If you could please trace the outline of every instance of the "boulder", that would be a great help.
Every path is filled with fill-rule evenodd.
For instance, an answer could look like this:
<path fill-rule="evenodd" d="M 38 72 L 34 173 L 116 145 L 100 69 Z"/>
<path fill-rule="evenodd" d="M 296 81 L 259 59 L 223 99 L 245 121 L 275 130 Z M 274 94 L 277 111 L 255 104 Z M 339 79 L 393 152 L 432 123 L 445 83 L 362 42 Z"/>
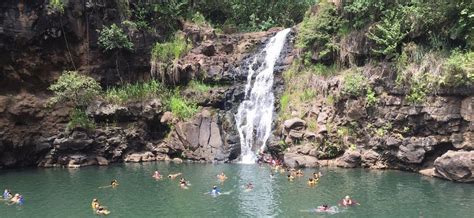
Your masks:
<path fill-rule="evenodd" d="M 398 159 L 404 162 L 409 163 L 414 163 L 418 164 L 422 162 L 424 158 L 424 156 L 426 152 L 420 145 L 414 144 L 407 144 L 409 145 L 400 146 L 398 151 L 396 155 Z"/>
<path fill-rule="evenodd" d="M 168 124 L 172 123 L 173 119 L 173 115 L 172 112 L 166 111 L 161 118 L 160 121 L 163 124 Z"/>
<path fill-rule="evenodd" d="M 361 164 L 361 155 L 360 151 L 356 150 L 354 151 L 348 150 L 343 154 L 344 155 L 336 160 L 336 165 L 340 167 L 348 168 L 352 168 L 359 167 Z"/>
<path fill-rule="evenodd" d="M 124 159 L 125 162 L 144 162 L 155 161 L 156 159 L 155 155 L 151 152 L 147 151 L 145 152 L 131 153 L 127 155 L 126 156 Z"/>
<path fill-rule="evenodd" d="M 352 101 L 347 101 L 346 106 L 346 114 L 350 121 L 351 120 L 358 120 L 362 118 L 367 116 L 367 114 L 364 101 L 360 100 L 350 100 Z"/>
<path fill-rule="evenodd" d="M 283 122 L 284 127 L 287 131 L 294 130 L 304 130 L 306 126 L 306 122 L 303 120 L 299 118 L 293 118 L 288 120 L 287 120 Z"/>
<path fill-rule="evenodd" d="M 440 177 L 448 180 L 460 182 L 474 182 L 474 151 L 453 151 L 451 150 L 436 159 L 434 163 L 435 171 L 438 175 Z"/>
<path fill-rule="evenodd" d="M 183 163 L 183 160 L 180 158 L 173 158 L 172 161 L 174 163 L 179 164 Z"/>
<path fill-rule="evenodd" d="M 109 165 L 109 161 L 105 158 L 101 156 L 97 156 L 96 158 L 98 165 L 102 166 L 106 166 Z"/>
<path fill-rule="evenodd" d="M 468 131 L 467 131 L 463 133 L 455 133 L 451 135 L 449 140 L 451 141 L 454 147 L 458 149 L 469 150 L 474 150 L 474 132 Z"/>
<path fill-rule="evenodd" d="M 318 159 L 312 156 L 305 155 L 293 153 L 285 153 L 284 156 L 284 162 L 288 167 L 295 168 L 303 167 L 312 168 L 317 167 L 319 166 Z"/>

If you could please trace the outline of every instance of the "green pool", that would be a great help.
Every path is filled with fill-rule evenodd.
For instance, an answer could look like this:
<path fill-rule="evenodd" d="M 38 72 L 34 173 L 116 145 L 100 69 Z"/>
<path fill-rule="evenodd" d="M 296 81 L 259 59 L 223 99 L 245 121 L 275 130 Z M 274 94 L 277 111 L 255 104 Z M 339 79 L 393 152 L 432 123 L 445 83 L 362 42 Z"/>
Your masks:
<path fill-rule="evenodd" d="M 0 217 L 95 217 L 90 207 L 91 199 L 97 198 L 112 211 L 108 217 L 266 217 L 270 216 L 283 217 L 423 217 L 472 217 L 474 213 L 474 184 L 461 184 L 430 178 L 422 177 L 416 174 L 396 171 L 374 171 L 362 169 L 321 169 L 323 176 L 318 185 L 312 188 L 306 185 L 307 178 L 312 170 L 305 170 L 306 175 L 290 183 L 282 173 L 271 177 L 269 167 L 254 165 L 226 164 L 194 164 L 148 163 L 146 164 L 123 164 L 104 167 L 91 167 L 79 169 L 36 169 L 4 170 L 0 171 L 0 189 L 8 188 L 25 196 L 25 204 L 21 206 L 9 206 L 0 202 Z M 344 195 L 350 195 L 362 205 L 340 210 L 335 214 L 312 213 L 312 209 L 322 204 L 336 205 Z M 164 179 L 158 182 L 151 178 L 153 171 L 158 169 L 164 174 L 182 172 L 184 176 L 192 184 L 188 190 L 181 189 L 178 184 L 178 179 L 174 180 Z M 206 194 L 215 183 L 226 194 L 216 197 Z M 216 178 L 216 174 L 224 171 L 229 179 L 221 185 Z M 114 177 L 121 184 L 115 189 L 98 187 L 108 185 Z M 255 185 L 254 191 L 246 192 L 243 187 L 249 181 Z"/>

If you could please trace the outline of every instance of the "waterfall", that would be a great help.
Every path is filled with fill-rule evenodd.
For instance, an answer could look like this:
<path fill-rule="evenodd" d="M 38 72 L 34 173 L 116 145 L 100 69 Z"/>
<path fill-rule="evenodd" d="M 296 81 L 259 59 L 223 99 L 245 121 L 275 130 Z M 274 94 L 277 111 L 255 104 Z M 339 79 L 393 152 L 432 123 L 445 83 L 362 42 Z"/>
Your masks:
<path fill-rule="evenodd" d="M 247 79 L 247 83 L 245 87 L 245 97 L 243 102 L 239 105 L 237 113 L 235 116 L 236 123 L 240 138 L 241 148 L 241 163 L 255 163 L 257 158 L 255 152 L 252 148 L 263 150 L 271 133 L 271 127 L 273 119 L 274 101 L 274 95 L 272 91 L 273 83 L 273 74 L 275 64 L 279 57 L 285 43 L 287 34 L 291 31 L 289 28 L 279 32 L 273 37 L 269 41 L 261 53 L 256 55 L 249 67 Z M 259 60 L 262 55 L 264 55 L 263 63 Z M 254 80 L 254 75 L 256 75 Z"/>

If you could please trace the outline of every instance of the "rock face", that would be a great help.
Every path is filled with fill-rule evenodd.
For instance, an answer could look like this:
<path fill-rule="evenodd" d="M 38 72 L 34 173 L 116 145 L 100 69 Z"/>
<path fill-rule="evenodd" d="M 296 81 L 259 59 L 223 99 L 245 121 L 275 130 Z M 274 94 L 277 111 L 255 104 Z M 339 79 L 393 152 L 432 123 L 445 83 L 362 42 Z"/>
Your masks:
<path fill-rule="evenodd" d="M 311 168 L 318 167 L 319 165 L 318 159 L 312 156 L 306 155 L 297 154 L 293 153 L 285 153 L 284 156 L 284 163 L 288 166 L 292 168 L 298 168 L 303 167 Z"/>
<path fill-rule="evenodd" d="M 474 182 L 474 151 L 449 151 L 440 157 L 436 159 L 434 163 L 435 169 L 435 173 L 437 173 L 439 177 L 450 180 L 460 182 Z"/>
<path fill-rule="evenodd" d="M 428 93 L 427 97 L 423 102 L 415 104 L 409 102 L 406 98 L 408 89 L 398 86 L 395 81 L 396 73 L 382 64 L 375 66 L 365 66 L 363 70 L 367 84 L 374 91 L 377 102 L 369 106 L 365 96 L 355 96 L 342 92 L 344 84 L 341 77 L 319 78 L 309 86 L 320 94 L 304 104 L 291 107 L 291 115 L 301 115 L 281 122 L 280 129 L 275 135 L 277 141 L 285 146 L 284 154 L 311 156 L 318 159 L 321 165 L 335 165 L 341 167 L 364 167 L 378 169 L 397 169 L 418 172 L 428 175 L 438 175 L 442 178 L 462 182 L 471 182 L 474 164 L 471 153 L 474 149 L 474 126 L 473 122 L 474 106 L 474 85 L 467 85 L 462 87 L 438 89 L 436 93 Z M 290 157 L 291 165 L 295 165 Z"/>
<path fill-rule="evenodd" d="M 168 160 L 179 157 L 199 161 L 231 161 L 240 155 L 239 140 L 233 122 L 233 114 L 242 98 L 248 63 L 252 54 L 265 44 L 266 40 L 278 31 L 278 29 L 258 33 L 218 34 L 212 29 L 188 23 L 180 23 L 183 34 L 194 47 L 171 67 L 180 85 L 185 85 L 191 78 L 220 85 L 202 95 L 187 91 L 181 94 L 196 100 L 198 106 L 209 109 L 191 120 L 181 121 L 170 112 L 164 110 L 161 99 L 146 99 L 141 102 L 129 102 L 125 104 L 113 104 L 98 100 L 87 108 L 87 115 L 96 121 L 96 130 L 74 129 L 66 132 L 71 105 L 57 105 L 51 108 L 47 103 L 52 94 L 47 89 L 59 76 L 64 69 L 76 70 L 80 73 L 89 75 L 99 81 L 104 88 L 119 85 L 122 81 L 132 83 L 146 81 L 153 77 L 150 73 L 150 51 L 154 43 L 164 38 L 160 25 L 152 26 L 158 30 L 139 32 L 123 28 L 134 44 L 134 52 L 121 52 L 119 59 L 102 51 L 97 43 L 99 35 L 96 30 L 121 21 L 115 0 L 93 1 L 66 1 L 63 14 L 56 13 L 48 7 L 49 1 L 20 1 L 7 0 L 0 2 L 0 19 L 2 23 L 0 30 L 0 48 L 4 51 L 0 55 L 0 68 L 2 72 L 0 79 L 0 168 L 37 165 L 46 167 L 63 166 L 77 167 L 95 164 L 106 165 L 110 162 Z M 280 71 L 290 63 L 278 63 Z M 162 78 L 172 86 L 176 84 Z M 137 0 L 131 0 L 129 5 L 133 5 Z M 170 134 L 170 126 L 176 126 Z M 293 51 L 288 47 L 286 53 Z"/>

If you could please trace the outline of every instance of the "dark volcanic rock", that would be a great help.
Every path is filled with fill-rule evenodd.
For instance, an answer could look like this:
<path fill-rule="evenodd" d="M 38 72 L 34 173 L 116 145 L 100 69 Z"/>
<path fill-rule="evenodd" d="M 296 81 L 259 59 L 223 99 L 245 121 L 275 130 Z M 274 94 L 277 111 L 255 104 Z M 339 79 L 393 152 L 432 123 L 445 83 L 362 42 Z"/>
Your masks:
<path fill-rule="evenodd" d="M 440 157 L 435 160 L 434 164 L 435 168 L 435 172 L 442 178 L 454 181 L 461 182 L 474 182 L 474 151 L 449 151 Z"/>

